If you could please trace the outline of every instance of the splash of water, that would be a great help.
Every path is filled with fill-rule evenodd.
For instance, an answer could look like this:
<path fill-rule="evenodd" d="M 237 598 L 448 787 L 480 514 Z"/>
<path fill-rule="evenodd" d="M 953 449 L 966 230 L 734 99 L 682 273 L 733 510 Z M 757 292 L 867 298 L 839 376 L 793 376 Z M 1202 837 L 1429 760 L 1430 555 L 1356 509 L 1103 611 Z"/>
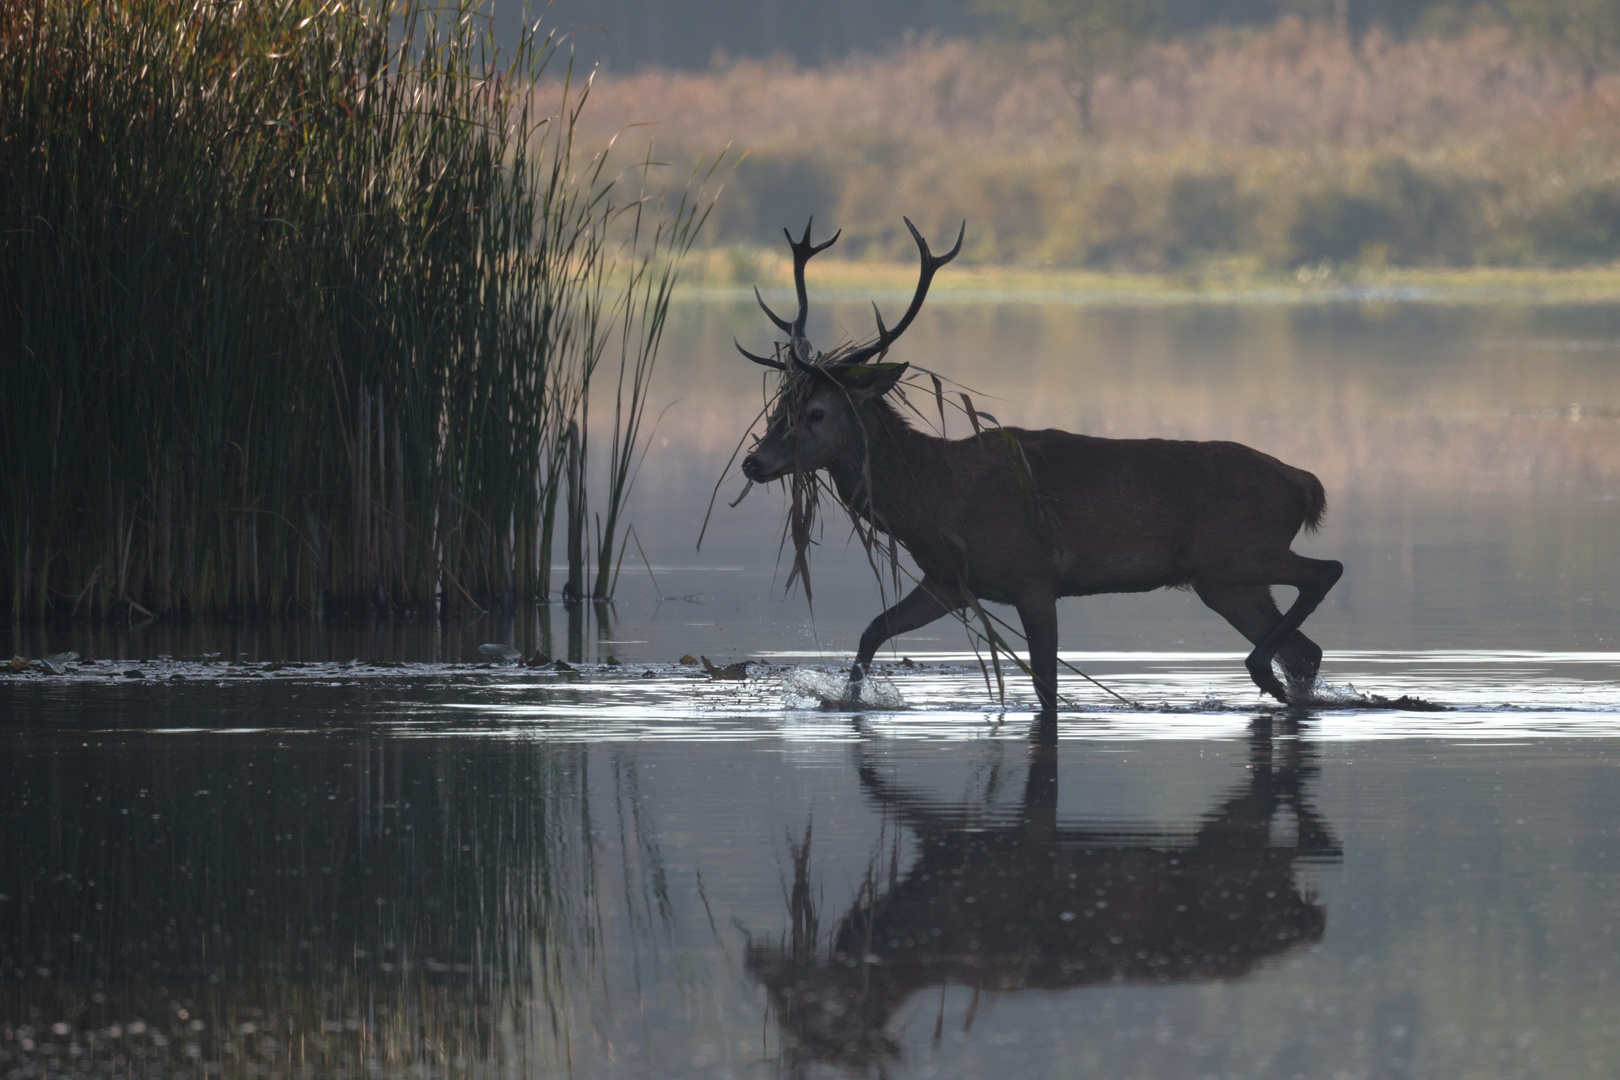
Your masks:
<path fill-rule="evenodd" d="M 1307 687 L 1290 686 L 1291 704 L 1302 707 L 1351 709 L 1366 708 L 1428 712 L 1451 711 L 1451 707 L 1406 694 L 1394 699 L 1378 694 L 1371 694 L 1358 690 L 1351 682 L 1340 686 L 1319 679 Z"/>
<path fill-rule="evenodd" d="M 869 673 L 861 686 L 859 701 L 851 701 L 848 695 L 849 684 L 845 673 L 800 667 L 791 669 L 782 676 L 785 704 L 790 708 L 829 708 L 856 711 L 864 709 L 886 711 L 906 708 L 904 699 L 892 682 L 885 678 Z"/>
<path fill-rule="evenodd" d="M 1339 685 L 1318 679 L 1308 685 L 1293 684 L 1289 686 L 1290 697 L 1302 705 L 1313 705 L 1347 707 L 1371 704 L 1373 700 L 1350 683 Z"/>

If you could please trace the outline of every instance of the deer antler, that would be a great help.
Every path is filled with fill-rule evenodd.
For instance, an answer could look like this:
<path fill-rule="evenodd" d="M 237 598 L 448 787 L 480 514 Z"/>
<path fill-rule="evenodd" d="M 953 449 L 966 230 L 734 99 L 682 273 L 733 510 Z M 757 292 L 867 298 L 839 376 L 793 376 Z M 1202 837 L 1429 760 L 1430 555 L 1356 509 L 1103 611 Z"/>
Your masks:
<path fill-rule="evenodd" d="M 782 319 L 769 308 L 755 287 L 756 301 L 776 327 L 790 336 L 790 355 L 799 367 L 808 369 L 811 353 L 810 344 L 803 334 L 808 314 L 808 298 L 805 280 L 805 266 L 810 258 L 833 245 L 841 235 L 841 229 L 828 240 L 818 245 L 811 245 L 810 240 L 813 216 L 808 220 L 802 239 L 795 241 L 788 229 L 784 230 L 794 257 L 794 275 L 798 306 L 797 316 L 792 322 Z M 743 355 L 754 362 L 779 370 L 786 370 L 787 364 L 750 353 L 734 340 L 734 344 Z"/>
<path fill-rule="evenodd" d="M 942 256 L 933 256 L 925 239 L 909 219 L 903 218 L 919 249 L 922 261 L 919 282 L 913 298 L 905 314 L 892 331 L 887 328 L 874 302 L 873 306 L 878 329 L 878 337 L 874 343 L 853 350 L 838 359 L 839 368 L 861 364 L 874 357 L 885 353 L 912 322 L 920 310 L 935 273 L 954 258 L 960 251 L 965 233 L 965 220 L 953 248 Z"/>
<path fill-rule="evenodd" d="M 740 342 L 734 337 L 734 345 L 743 356 L 756 363 L 773 369 L 785 371 L 788 365 L 779 361 L 753 354 L 741 346 Z"/>

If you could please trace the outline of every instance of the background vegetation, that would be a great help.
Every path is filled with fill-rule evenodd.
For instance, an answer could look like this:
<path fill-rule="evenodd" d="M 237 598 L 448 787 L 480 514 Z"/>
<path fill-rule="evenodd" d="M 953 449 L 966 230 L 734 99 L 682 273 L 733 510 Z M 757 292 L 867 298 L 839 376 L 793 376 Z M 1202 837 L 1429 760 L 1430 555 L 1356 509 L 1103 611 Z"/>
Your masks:
<path fill-rule="evenodd" d="M 599 139 L 633 121 L 655 121 L 661 152 L 677 160 L 726 144 L 748 151 L 717 207 L 711 240 L 731 248 L 710 273 L 746 282 L 775 271 L 780 226 L 810 214 L 846 230 L 843 257 L 909 260 L 903 213 L 936 235 L 969 220 L 967 262 L 1200 274 L 1288 272 L 1306 277 L 1365 267 L 1567 266 L 1620 259 L 1620 75 L 1615 74 L 1620 7 L 1609 4 L 1432 4 L 1393 25 L 1365 19 L 1362 5 L 1307 4 L 1268 23 L 1177 30 L 1171 8 L 1132 3 L 1126 20 L 1105 0 L 984 0 L 981 8 L 1004 33 L 981 41 L 918 39 L 893 51 L 806 68 L 784 59 L 734 61 L 703 72 L 648 71 L 598 80 L 590 123 Z"/>
<path fill-rule="evenodd" d="M 585 563 L 610 561 L 676 260 L 702 220 L 684 198 L 662 208 L 643 202 L 634 173 L 606 176 L 601 155 L 576 154 L 572 135 L 585 97 L 559 58 L 546 94 L 528 93 L 555 53 L 531 26 L 503 56 L 472 6 L 374 0 L 81 0 L 46 4 L 0 1 L 0 298 L 0 595 L 13 615 L 282 611 L 364 607 L 427 610 L 546 595 L 558 510 L 567 529 L 572 595 L 587 591 Z M 584 495 L 592 382 L 604 360 L 617 375 L 607 501 L 594 520 Z"/>

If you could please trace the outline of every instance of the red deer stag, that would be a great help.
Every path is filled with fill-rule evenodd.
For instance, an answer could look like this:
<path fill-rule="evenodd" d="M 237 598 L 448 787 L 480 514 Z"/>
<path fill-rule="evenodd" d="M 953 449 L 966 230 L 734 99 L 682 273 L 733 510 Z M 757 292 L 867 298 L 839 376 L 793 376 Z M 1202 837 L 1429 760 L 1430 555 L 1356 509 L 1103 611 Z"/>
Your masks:
<path fill-rule="evenodd" d="M 806 263 L 839 237 L 812 246 L 809 226 L 792 247 L 798 314 L 790 323 L 759 303 L 789 340 L 780 360 L 738 350 L 756 363 L 783 371 L 784 384 L 763 436 L 743 462 L 743 474 L 755 483 L 825 469 L 846 508 L 904 546 L 924 575 L 915 588 L 866 627 L 850 677 L 849 700 L 857 703 L 867 668 L 883 642 L 971 605 L 974 598 L 1016 606 L 1028 640 L 1030 668 L 1044 718 L 1056 714 L 1057 598 L 1187 586 L 1254 644 L 1245 664 L 1256 686 L 1287 705 L 1291 693 L 1271 668 L 1278 659 L 1297 699 L 1307 694 L 1320 666 L 1322 650 L 1298 629 L 1343 573 L 1340 562 L 1300 557 L 1290 546 L 1302 527 L 1313 532 L 1326 509 L 1324 489 L 1315 476 L 1238 443 L 1096 438 L 1057 430 L 999 429 L 952 441 L 914 429 L 887 398 L 909 365 L 879 362 L 918 315 L 935 273 L 958 254 L 963 240 L 939 257 L 907 218 L 921 257 L 920 279 L 907 311 L 891 330 L 877 312 L 877 338 L 821 355 L 806 340 Z M 1285 615 L 1278 611 L 1270 587 L 1295 586 L 1299 594 Z"/>

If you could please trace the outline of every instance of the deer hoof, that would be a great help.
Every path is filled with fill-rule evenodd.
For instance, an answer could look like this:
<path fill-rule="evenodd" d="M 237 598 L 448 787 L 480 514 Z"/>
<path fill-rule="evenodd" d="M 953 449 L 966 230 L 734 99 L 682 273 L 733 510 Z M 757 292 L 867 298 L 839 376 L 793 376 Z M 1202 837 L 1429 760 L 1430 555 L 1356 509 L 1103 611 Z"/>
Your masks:
<path fill-rule="evenodd" d="M 862 688 L 866 672 L 864 667 L 858 663 L 852 666 L 843 694 L 843 703 L 850 706 L 860 706 L 862 698 Z"/>
<path fill-rule="evenodd" d="M 1271 695 L 1284 705 L 1291 703 L 1286 689 L 1273 670 L 1269 657 L 1262 657 L 1256 652 L 1250 654 L 1246 661 L 1246 667 L 1250 674 L 1251 678 L 1260 690 Z"/>
<path fill-rule="evenodd" d="M 1309 690 L 1316 681 L 1323 657 L 1322 650 L 1302 634 L 1296 632 L 1277 652 L 1276 657 L 1283 669 L 1283 673 L 1291 692 L 1296 692 L 1302 689 Z"/>

